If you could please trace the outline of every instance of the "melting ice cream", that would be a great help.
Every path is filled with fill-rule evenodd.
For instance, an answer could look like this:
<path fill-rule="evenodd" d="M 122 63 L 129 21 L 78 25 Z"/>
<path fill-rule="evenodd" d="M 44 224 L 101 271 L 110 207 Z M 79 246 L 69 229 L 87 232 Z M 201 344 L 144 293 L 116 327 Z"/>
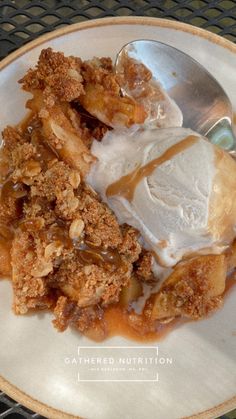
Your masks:
<path fill-rule="evenodd" d="M 127 223 L 137 228 L 141 233 L 146 246 L 154 252 L 159 265 L 167 267 L 173 266 L 185 256 L 195 253 L 221 253 L 235 235 L 234 231 L 236 215 L 236 163 L 228 153 L 210 143 L 203 137 L 189 129 L 179 128 L 169 128 L 165 129 L 117 131 L 109 132 L 101 142 L 93 141 L 92 152 L 98 159 L 92 168 L 87 180 L 109 205 L 114 211 L 120 223 Z"/>

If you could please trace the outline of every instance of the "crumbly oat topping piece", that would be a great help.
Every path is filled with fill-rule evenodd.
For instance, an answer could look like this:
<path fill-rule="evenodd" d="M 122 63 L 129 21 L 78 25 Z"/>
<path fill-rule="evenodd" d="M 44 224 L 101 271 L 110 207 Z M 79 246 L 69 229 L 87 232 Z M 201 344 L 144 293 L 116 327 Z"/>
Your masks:
<path fill-rule="evenodd" d="M 84 192 L 82 190 L 79 206 L 81 212 L 81 216 L 84 222 L 85 226 L 84 228 L 87 240 L 91 245 L 115 248 L 123 242 L 122 235 L 118 222 L 113 212 L 109 209 L 107 205 L 101 202 L 97 194 L 92 191 L 89 187 L 85 186 Z"/>
<path fill-rule="evenodd" d="M 54 210 L 56 215 L 64 220 L 71 220 L 76 213 L 79 205 L 79 199 L 76 195 L 75 191 L 77 188 L 72 187 L 73 181 L 73 177 L 79 176 L 79 173 L 75 171 L 70 169 L 69 166 L 64 163 L 59 161 L 55 161 L 55 162 L 49 169 L 44 172 L 39 174 L 35 179 L 30 191 L 31 198 L 45 198 L 50 203 L 54 203 Z M 76 186 L 76 182 L 75 180 L 74 186 Z"/>
<path fill-rule="evenodd" d="M 46 279 L 41 274 L 43 269 L 47 268 L 47 273 L 51 267 L 44 265 L 44 261 L 43 256 L 44 248 L 43 244 L 34 242 L 30 233 L 20 231 L 16 234 L 11 251 L 12 265 L 12 273 L 14 296 L 14 310 L 16 314 L 23 314 L 27 313 L 29 309 L 41 309 L 50 308 L 54 302 L 49 290 Z M 37 272 L 37 268 L 41 268 L 41 273 Z"/>
<path fill-rule="evenodd" d="M 88 261 L 87 264 L 81 263 L 81 256 L 75 252 L 75 255 L 71 258 L 66 259 L 61 265 L 54 277 L 54 280 L 57 287 L 63 291 L 63 294 L 70 298 L 71 300 L 76 301 L 79 307 L 84 307 L 96 304 L 105 305 L 118 302 L 120 292 L 122 287 L 126 285 L 128 281 L 132 267 L 127 261 L 123 260 L 120 266 L 114 266 L 104 263 L 96 264 Z M 87 259 L 90 254 L 87 253 Z"/>
<path fill-rule="evenodd" d="M 138 277 L 139 278 L 144 281 L 151 281 L 155 279 L 154 276 L 152 269 L 153 263 L 153 256 L 151 252 L 146 250 L 142 250 L 142 252 L 139 257 L 139 258 L 135 264 L 135 272 Z"/>
<path fill-rule="evenodd" d="M 41 51 L 36 69 L 30 69 L 27 73 L 20 81 L 24 89 L 31 92 L 37 90 L 41 90 L 48 89 L 48 93 L 52 93 L 57 99 L 70 102 L 80 96 L 84 92 L 83 88 L 81 72 L 81 59 L 74 57 L 65 57 L 63 53 L 59 52 L 54 52 L 50 47 Z"/>
<path fill-rule="evenodd" d="M 123 239 L 119 246 L 119 252 L 122 254 L 132 263 L 136 262 L 138 259 L 142 249 L 140 244 L 138 240 L 139 236 L 139 232 L 135 229 L 132 227 L 128 225 L 123 225 L 122 227 L 122 231 Z"/>
<path fill-rule="evenodd" d="M 182 316 L 194 319 L 200 319 L 206 317 L 209 313 L 213 312 L 222 305 L 222 297 L 225 287 L 227 268 L 226 258 L 223 253 L 222 255 L 213 255 L 199 256 L 177 265 L 173 272 L 164 282 L 160 290 L 156 295 L 153 308 L 153 318 L 160 319 Z"/>
<path fill-rule="evenodd" d="M 83 308 L 79 308 L 76 303 L 70 300 L 64 296 L 60 296 L 57 301 L 54 311 L 55 319 L 53 322 L 54 326 L 61 332 L 65 330 L 70 325 L 74 326 L 78 330 L 83 333 L 94 326 L 96 326 L 97 322 L 102 320 L 103 313 L 101 309 L 97 306 L 87 307 Z"/>

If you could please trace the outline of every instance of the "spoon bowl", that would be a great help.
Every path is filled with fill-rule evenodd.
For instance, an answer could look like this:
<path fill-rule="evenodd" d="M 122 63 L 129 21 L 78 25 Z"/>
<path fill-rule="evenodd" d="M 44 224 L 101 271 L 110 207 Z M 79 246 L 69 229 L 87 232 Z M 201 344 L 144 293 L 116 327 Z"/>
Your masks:
<path fill-rule="evenodd" d="M 188 55 L 173 47 L 157 41 L 149 40 L 136 40 L 125 45 L 121 50 L 117 56 L 116 63 L 116 68 L 119 72 L 119 65 L 123 55 L 126 54 L 131 58 L 143 63 L 152 73 L 154 79 L 159 82 L 170 97 L 174 100 L 181 110 L 183 114 L 183 126 L 191 129 L 207 137 L 212 142 L 219 145 L 229 151 L 234 152 L 236 141 L 231 127 L 233 115 L 232 106 L 228 97 L 222 87 L 212 75 L 200 64 Z"/>

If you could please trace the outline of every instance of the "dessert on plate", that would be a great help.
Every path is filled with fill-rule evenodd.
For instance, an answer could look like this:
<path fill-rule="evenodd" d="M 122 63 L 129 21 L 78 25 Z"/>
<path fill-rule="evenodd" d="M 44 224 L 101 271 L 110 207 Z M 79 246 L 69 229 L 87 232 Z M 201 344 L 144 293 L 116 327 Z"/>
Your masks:
<path fill-rule="evenodd" d="M 76 57 L 68 57 L 49 48 L 41 52 L 37 65 L 20 80 L 23 89 L 32 95 L 25 105 L 29 112 L 26 118 L 15 127 L 8 126 L 4 129 L 1 153 L 0 242 L 0 275 L 11 278 L 14 294 L 13 311 L 20 316 L 30 311 L 51 310 L 54 314 L 53 324 L 60 332 L 71 326 L 93 339 L 101 340 L 114 334 L 122 334 L 139 339 L 155 339 L 178 319 L 202 319 L 221 307 L 229 275 L 236 265 L 235 227 L 236 223 L 236 162 L 230 155 L 197 133 L 182 127 L 182 113 L 143 64 L 125 56 L 121 70 L 116 73 L 110 58 L 94 58 L 88 62 Z M 124 96 L 124 85 L 128 94 Z"/>

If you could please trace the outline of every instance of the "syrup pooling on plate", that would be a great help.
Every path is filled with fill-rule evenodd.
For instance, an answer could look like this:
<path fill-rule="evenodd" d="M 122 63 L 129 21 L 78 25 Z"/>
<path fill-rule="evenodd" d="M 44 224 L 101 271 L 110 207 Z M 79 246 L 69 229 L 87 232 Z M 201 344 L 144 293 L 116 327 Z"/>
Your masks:
<path fill-rule="evenodd" d="M 29 71 L 21 80 L 22 87 L 34 97 L 26 104 L 32 113 L 16 127 L 7 127 L 3 133 L 4 145 L 2 151 L 2 196 L 0 202 L 0 227 L 2 231 L 0 241 L 0 272 L 2 276 L 11 270 L 14 299 L 13 307 L 16 314 L 24 314 L 33 310 L 51 309 L 55 317 L 53 324 L 60 332 L 70 326 L 96 340 L 119 334 L 142 341 L 160 338 L 175 325 L 175 318 L 200 319 L 215 311 L 222 304 L 227 270 L 233 269 L 236 264 L 236 250 L 234 244 L 228 252 L 231 239 L 224 237 L 225 243 L 221 243 L 222 230 L 212 228 L 211 235 L 199 235 L 199 229 L 206 226 L 208 215 L 206 209 L 213 182 L 217 160 L 210 144 L 198 134 L 183 128 L 148 130 L 144 120 L 147 115 L 144 104 L 134 97 L 123 97 L 120 82 L 109 58 L 86 61 L 47 49 L 41 52 L 37 66 Z M 179 217 L 171 229 L 180 245 L 176 252 L 176 242 L 171 242 L 172 237 L 161 233 L 170 219 L 168 206 L 177 211 Z M 145 218 L 150 196 L 153 204 L 155 222 L 152 230 L 145 229 Z M 138 198 L 143 204 L 138 223 L 126 203 L 132 204 Z M 225 154 L 218 168 L 220 173 L 227 166 L 232 175 L 235 169 L 234 163 Z M 184 260 L 180 251 L 206 249 L 210 241 L 206 255 L 197 254 Z M 234 209 L 229 198 L 227 207 L 230 232 L 234 218 Z M 174 190 L 169 194 L 156 189 L 156 173 L 159 186 L 173 185 Z M 214 204 L 211 212 L 223 226 L 226 221 L 221 212 L 213 212 Z M 219 200 L 226 193 L 228 200 L 233 182 L 229 189 L 219 189 Z M 144 200 L 140 188 L 144 184 L 151 190 Z M 161 204 L 157 201 L 164 197 L 165 217 L 161 219 Z M 113 204 L 118 195 L 123 207 L 115 208 Z M 114 186 L 122 176 L 128 176 L 119 188 Z M 183 235 L 177 230 L 189 222 Z M 196 155 L 201 168 L 192 165 Z M 146 85 L 145 91 L 146 99 L 150 91 Z M 192 167 L 192 172 L 185 171 L 185 166 Z M 99 171 L 99 165 L 103 165 L 102 177 Z M 219 236 L 219 243 L 215 243 L 215 234 Z M 155 237 L 156 225 L 160 234 Z M 107 151 L 103 156 L 103 148 L 108 146 Z M 175 205 L 180 200 L 183 207 Z M 150 212 L 149 221 L 154 216 Z M 185 216 L 183 224 L 181 214 Z M 159 205 L 156 215 L 154 210 Z"/>

